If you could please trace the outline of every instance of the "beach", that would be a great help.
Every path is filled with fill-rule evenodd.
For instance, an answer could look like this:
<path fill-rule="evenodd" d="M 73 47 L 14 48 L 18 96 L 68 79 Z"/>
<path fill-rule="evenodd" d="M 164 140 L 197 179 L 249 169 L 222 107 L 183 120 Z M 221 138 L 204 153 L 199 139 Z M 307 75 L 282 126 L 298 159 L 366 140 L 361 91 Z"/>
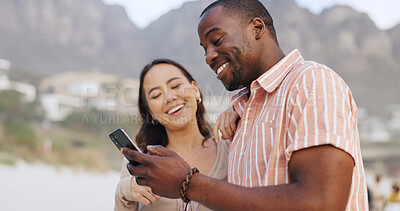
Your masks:
<path fill-rule="evenodd" d="M 7 165 L 0 165 L 0 210 L 15 211 L 22 211 L 26 210 L 35 211 L 54 211 L 52 210 L 63 211 L 80 210 L 84 211 L 88 210 L 107 211 L 113 210 L 115 189 L 119 179 L 119 172 L 115 171 L 110 171 L 106 173 L 101 173 L 87 172 L 83 170 L 76 170 L 66 167 L 56 168 L 52 166 L 39 163 L 29 164 L 19 160 L 15 165 L 11 166 Z"/>

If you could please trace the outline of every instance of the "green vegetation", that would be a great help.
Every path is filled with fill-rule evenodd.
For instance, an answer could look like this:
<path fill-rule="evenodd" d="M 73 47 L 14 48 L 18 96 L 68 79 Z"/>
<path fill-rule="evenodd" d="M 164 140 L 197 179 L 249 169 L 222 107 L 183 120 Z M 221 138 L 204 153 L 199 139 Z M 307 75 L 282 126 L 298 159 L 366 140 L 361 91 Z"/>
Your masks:
<path fill-rule="evenodd" d="M 20 155 L 24 155 L 26 159 L 31 158 L 31 155 L 25 155 L 25 153 L 30 152 L 36 153 L 37 149 L 37 143 L 35 134 L 34 130 L 31 125 L 35 121 L 41 121 L 42 117 L 39 112 L 34 115 L 29 112 L 37 110 L 35 106 L 39 105 L 35 102 L 27 104 L 23 102 L 21 95 L 18 92 L 6 90 L 8 91 L 0 91 L 0 118 L 2 123 L 0 133 L 0 151 L 13 153 L 18 156 Z"/>
<path fill-rule="evenodd" d="M 122 126 L 133 136 L 138 124 L 138 118 L 134 115 L 125 115 L 113 113 L 108 113 L 95 110 L 79 111 L 68 116 L 63 122 L 57 123 L 43 123 L 44 115 L 39 102 L 25 103 L 19 94 L 13 91 L 0 91 L 0 164 L 14 165 L 17 159 L 23 159 L 29 162 L 37 161 L 39 160 L 56 166 L 65 165 L 95 171 L 105 171 L 109 169 L 120 169 L 122 156 L 108 138 L 108 134 L 115 129 Z M 51 145 L 51 152 L 45 148 Z"/>
<path fill-rule="evenodd" d="M 15 164 L 16 163 L 16 159 L 15 156 L 12 155 L 7 153 L 0 153 L 0 164 L 11 165 L 11 166 Z"/>

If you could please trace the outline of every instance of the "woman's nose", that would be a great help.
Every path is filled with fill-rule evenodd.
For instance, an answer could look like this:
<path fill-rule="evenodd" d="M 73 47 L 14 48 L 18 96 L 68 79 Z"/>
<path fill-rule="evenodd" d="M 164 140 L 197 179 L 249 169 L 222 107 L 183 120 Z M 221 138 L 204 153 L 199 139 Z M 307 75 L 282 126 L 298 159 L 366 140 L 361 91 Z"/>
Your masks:
<path fill-rule="evenodd" d="M 177 98 L 176 94 L 171 92 L 167 92 L 166 95 L 164 102 L 164 103 L 168 103 L 176 99 Z"/>

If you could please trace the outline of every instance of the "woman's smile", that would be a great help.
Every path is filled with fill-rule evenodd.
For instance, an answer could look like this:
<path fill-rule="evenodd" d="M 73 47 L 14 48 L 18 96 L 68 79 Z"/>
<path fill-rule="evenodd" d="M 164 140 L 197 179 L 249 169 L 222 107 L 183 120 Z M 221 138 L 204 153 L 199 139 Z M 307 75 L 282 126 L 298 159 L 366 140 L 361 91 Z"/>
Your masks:
<path fill-rule="evenodd" d="M 167 113 L 169 115 L 173 116 L 177 116 L 183 112 L 185 104 L 184 106 L 184 104 L 180 104 L 180 105 L 175 106 L 168 110 Z"/>

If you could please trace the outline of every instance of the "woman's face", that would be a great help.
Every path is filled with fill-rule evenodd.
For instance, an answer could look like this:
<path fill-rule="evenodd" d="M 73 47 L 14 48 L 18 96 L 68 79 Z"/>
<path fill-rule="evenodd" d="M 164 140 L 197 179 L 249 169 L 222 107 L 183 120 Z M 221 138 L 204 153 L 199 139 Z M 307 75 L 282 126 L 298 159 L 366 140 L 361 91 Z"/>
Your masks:
<path fill-rule="evenodd" d="M 157 64 L 150 69 L 145 76 L 143 82 L 143 88 L 152 118 L 156 120 L 160 123 L 167 129 L 173 130 L 174 129 L 181 129 L 192 123 L 196 123 L 196 119 L 197 101 L 200 97 L 200 92 L 195 82 L 189 82 L 180 69 L 170 64 Z"/>

